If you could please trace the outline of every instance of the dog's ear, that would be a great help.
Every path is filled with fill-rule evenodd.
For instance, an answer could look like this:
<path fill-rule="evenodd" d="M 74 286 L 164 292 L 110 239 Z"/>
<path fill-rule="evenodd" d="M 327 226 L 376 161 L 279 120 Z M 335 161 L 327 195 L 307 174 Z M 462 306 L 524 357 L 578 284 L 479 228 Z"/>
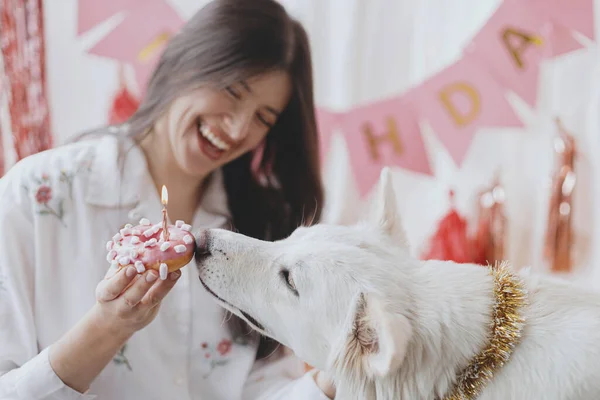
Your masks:
<path fill-rule="evenodd" d="M 388 310 L 379 296 L 372 294 L 363 294 L 360 299 L 356 311 L 352 335 L 348 349 L 352 354 L 346 355 L 361 363 L 367 374 L 371 377 L 384 377 L 398 370 L 404 360 L 409 342 L 412 336 L 412 327 L 408 319 L 402 315 L 393 313 Z"/>
<path fill-rule="evenodd" d="M 370 222 L 384 231 L 388 235 L 394 238 L 395 241 L 400 244 L 408 245 L 407 239 L 398 210 L 397 201 L 392 178 L 390 167 L 384 167 L 381 171 L 376 195 L 372 209 L 371 208 Z"/>

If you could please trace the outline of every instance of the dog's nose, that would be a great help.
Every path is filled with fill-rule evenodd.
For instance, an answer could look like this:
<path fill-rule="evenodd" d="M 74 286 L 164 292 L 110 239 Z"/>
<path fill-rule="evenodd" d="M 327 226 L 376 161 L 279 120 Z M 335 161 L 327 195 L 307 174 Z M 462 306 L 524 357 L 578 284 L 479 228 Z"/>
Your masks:
<path fill-rule="evenodd" d="M 211 257 L 210 249 L 209 234 L 209 230 L 204 230 L 199 231 L 195 235 L 196 239 L 195 244 L 195 260 L 197 268 L 199 275 L 204 266 L 204 261 Z"/>
<path fill-rule="evenodd" d="M 202 255 L 208 252 L 208 230 L 205 230 L 207 229 L 199 231 L 196 235 L 196 248 L 195 253 L 196 251 L 196 256 Z"/>

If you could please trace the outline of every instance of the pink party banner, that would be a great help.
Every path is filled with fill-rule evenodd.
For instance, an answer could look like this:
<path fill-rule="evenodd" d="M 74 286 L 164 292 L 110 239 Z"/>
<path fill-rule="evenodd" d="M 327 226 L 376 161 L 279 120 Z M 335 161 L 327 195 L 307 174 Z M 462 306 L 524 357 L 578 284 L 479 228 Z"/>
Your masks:
<path fill-rule="evenodd" d="M 466 56 L 461 60 L 442 71 L 414 89 L 411 98 L 420 117 L 427 120 L 457 165 L 461 165 L 476 133 L 479 128 L 488 126 L 522 127 L 522 123 L 505 97 L 506 92 L 498 81 L 484 68 L 476 61 Z"/>
<path fill-rule="evenodd" d="M 321 160 L 323 163 L 328 154 L 333 133 L 338 126 L 339 120 L 339 114 L 333 112 L 325 108 L 320 107 L 316 109 L 316 118 L 319 140 L 320 154 Z"/>
<path fill-rule="evenodd" d="M 133 10 L 138 6 L 144 3 L 147 0 L 78 0 L 77 4 L 78 10 L 77 34 L 80 35 L 91 29 L 115 15 L 124 11 L 129 11 Z"/>
<path fill-rule="evenodd" d="M 557 22 L 568 30 L 576 31 L 595 41 L 595 17 L 594 0 L 527 0 L 533 5 L 542 13 Z"/>
<path fill-rule="evenodd" d="M 410 104 L 403 98 L 394 98 L 358 108 L 340 116 L 340 123 L 348 148 L 351 164 L 361 197 L 366 195 L 378 179 L 379 173 L 384 166 L 395 166 L 427 175 L 432 175 L 431 168 L 419 127 L 417 116 Z"/>
<path fill-rule="evenodd" d="M 540 63 L 551 55 L 551 48 L 549 42 L 552 31 L 552 23 L 534 8 L 518 0 L 504 0 L 496 11 L 474 38 L 466 53 L 475 55 L 497 78 L 504 87 L 516 93 L 530 105 L 535 106 L 536 102 L 540 67 Z"/>
<path fill-rule="evenodd" d="M 552 29 L 550 35 L 549 47 L 548 51 L 550 57 L 556 57 L 574 51 L 581 49 L 585 47 L 578 41 L 575 38 L 569 30 L 558 22 L 552 24 Z"/>
<path fill-rule="evenodd" d="M 136 79 L 142 92 L 168 40 L 185 24 L 183 20 L 172 7 L 163 0 L 144 0 L 144 4 L 128 14 L 122 23 L 93 47 L 89 52 L 95 54 L 131 64 L 136 72 Z"/>
<path fill-rule="evenodd" d="M 155 67 L 158 61 L 158 55 L 160 54 L 159 52 L 155 59 L 150 62 L 140 63 L 142 62 L 133 62 L 132 65 L 134 70 L 134 74 L 136 83 L 141 95 L 143 96 L 145 92 L 147 85 L 150 80 Z"/>

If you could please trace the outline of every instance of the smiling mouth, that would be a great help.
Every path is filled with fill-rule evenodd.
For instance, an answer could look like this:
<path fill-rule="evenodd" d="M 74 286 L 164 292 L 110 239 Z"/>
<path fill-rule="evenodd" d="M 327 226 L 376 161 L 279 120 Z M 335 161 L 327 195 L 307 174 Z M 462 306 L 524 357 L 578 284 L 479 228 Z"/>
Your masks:
<path fill-rule="evenodd" d="M 231 309 L 239 311 L 247 320 L 250 324 L 254 325 L 255 329 L 260 331 L 265 332 L 264 326 L 251 316 L 242 310 L 228 302 L 223 299 L 210 289 L 206 283 L 199 276 L 199 279 L 204 288 L 214 297 L 218 300 L 226 305 Z"/>
<path fill-rule="evenodd" d="M 211 159 L 216 160 L 220 158 L 225 153 L 231 149 L 232 145 L 226 141 L 212 130 L 209 126 L 203 123 L 201 119 L 198 119 L 197 124 L 198 139 L 201 151 Z"/>

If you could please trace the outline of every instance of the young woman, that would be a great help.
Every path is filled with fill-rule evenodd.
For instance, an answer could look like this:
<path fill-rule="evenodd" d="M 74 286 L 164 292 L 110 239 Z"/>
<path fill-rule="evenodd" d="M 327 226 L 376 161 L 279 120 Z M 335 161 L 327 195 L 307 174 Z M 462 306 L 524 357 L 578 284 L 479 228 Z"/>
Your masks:
<path fill-rule="evenodd" d="M 200 286 L 193 263 L 163 280 L 152 269 L 141 274 L 125 269 L 110 277 L 104 244 L 126 223 L 136 224 L 144 217 L 158 223 L 162 217 L 159 190 L 165 184 L 169 190 L 169 219 L 187 221 L 196 229 L 226 227 L 254 237 L 270 240 L 282 239 L 306 219 L 318 220 L 323 200 L 318 154 L 309 45 L 305 30 L 274 0 L 215 0 L 200 10 L 168 44 L 148 85 L 142 104 L 126 125 L 109 128 L 71 144 L 28 157 L 13 167 L 0 182 L 0 398 L 15 400 L 122 399 L 333 399 L 332 385 L 317 372 L 289 376 L 267 356 L 276 351 L 277 344 L 255 337 L 241 320 L 226 314 Z"/>

